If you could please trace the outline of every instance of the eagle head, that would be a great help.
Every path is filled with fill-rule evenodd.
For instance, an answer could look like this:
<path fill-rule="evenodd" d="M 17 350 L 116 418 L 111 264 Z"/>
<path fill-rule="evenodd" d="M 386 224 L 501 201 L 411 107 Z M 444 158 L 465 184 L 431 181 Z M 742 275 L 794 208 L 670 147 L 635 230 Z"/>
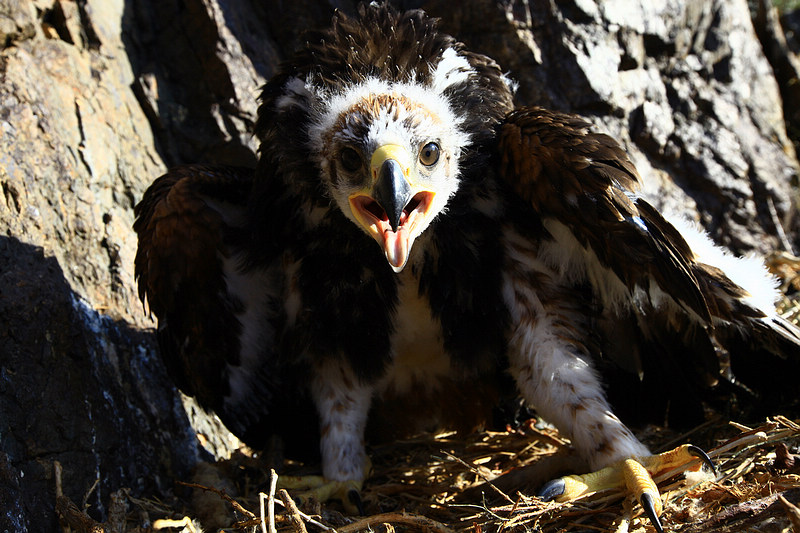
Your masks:
<path fill-rule="evenodd" d="M 446 207 L 449 199 L 459 188 L 459 160 L 464 149 L 469 143 L 469 135 L 461 129 L 463 121 L 453 112 L 448 101 L 431 86 L 412 82 L 389 82 L 372 77 L 362 83 L 347 87 L 326 100 L 310 133 L 311 152 L 316 155 L 323 180 L 331 197 L 342 212 L 380 245 L 389 264 L 398 273 L 406 265 L 414 241 Z"/>
<path fill-rule="evenodd" d="M 462 45 L 436 28 L 436 22 L 419 11 L 396 13 L 388 4 L 363 6 L 358 21 L 337 14 L 331 29 L 308 37 L 306 45 L 264 89 L 256 130 L 262 141 L 262 166 L 265 145 L 303 145 L 305 153 L 296 152 L 294 157 L 312 163 L 315 169 L 290 181 L 307 185 L 305 189 L 325 196 L 343 214 L 379 245 L 391 268 L 398 273 L 406 266 L 415 240 L 445 211 L 449 200 L 461 187 L 464 158 L 473 144 L 486 137 L 502 115 L 511 109 L 511 88 L 491 59 L 465 51 Z M 290 158 L 285 157 L 273 163 L 280 165 Z"/>

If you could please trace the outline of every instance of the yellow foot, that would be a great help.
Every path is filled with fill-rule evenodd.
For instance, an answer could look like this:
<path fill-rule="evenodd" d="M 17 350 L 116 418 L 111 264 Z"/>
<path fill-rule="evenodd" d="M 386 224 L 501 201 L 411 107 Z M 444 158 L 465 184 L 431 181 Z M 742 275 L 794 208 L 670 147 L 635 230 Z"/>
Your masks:
<path fill-rule="evenodd" d="M 687 471 L 698 471 L 704 462 L 716 473 L 714 464 L 704 451 L 694 445 L 682 445 L 670 451 L 657 455 L 625 459 L 600 470 L 583 475 L 570 475 L 550 481 L 543 486 L 538 495 L 543 500 L 568 501 L 588 493 L 609 489 L 626 487 L 629 492 L 634 494 L 658 533 L 664 533 L 659 519 L 662 509 L 661 498 L 653 478 L 660 474 L 687 464 Z M 687 463 L 700 459 L 695 465 Z"/>
<path fill-rule="evenodd" d="M 337 500 L 341 502 L 346 512 L 350 514 L 364 515 L 364 510 L 360 492 L 363 484 L 362 480 L 335 481 L 319 476 L 310 475 L 306 476 L 279 476 L 278 481 L 278 488 L 287 489 L 294 500 L 301 504 L 312 498 L 320 502 L 325 502 L 333 500 Z"/>

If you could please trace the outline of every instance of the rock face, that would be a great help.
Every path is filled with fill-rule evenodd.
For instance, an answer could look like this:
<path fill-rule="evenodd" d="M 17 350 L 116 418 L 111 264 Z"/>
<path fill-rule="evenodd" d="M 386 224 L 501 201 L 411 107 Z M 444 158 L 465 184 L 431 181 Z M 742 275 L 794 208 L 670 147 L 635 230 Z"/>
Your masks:
<path fill-rule="evenodd" d="M 135 248 L 132 209 L 147 185 L 169 165 L 188 162 L 253 164 L 257 147 L 249 131 L 255 118 L 258 89 L 301 38 L 302 29 L 328 24 L 334 4 L 349 13 L 355 10 L 353 3 L 297 0 L 272 13 L 267 3 L 250 0 L 0 0 L 0 308 L 0 530 L 55 531 L 53 460 L 64 465 L 64 492 L 76 502 L 99 480 L 88 501 L 91 513 L 101 520 L 111 492 L 126 486 L 139 493 L 169 488 L 172 477 L 184 474 L 201 453 L 176 393 L 169 384 L 154 351 L 150 322 L 136 296 L 132 265 Z M 476 50 L 492 56 L 519 82 L 518 102 L 580 113 L 627 145 L 645 180 L 644 193 L 660 207 L 686 212 L 704 225 L 716 240 L 738 252 L 765 252 L 779 247 L 777 225 L 782 223 L 791 240 L 797 237 L 795 213 L 797 161 L 785 127 L 779 85 L 756 35 L 745 0 L 651 1 L 491 2 L 468 0 L 457 11 L 445 0 L 409 3 L 442 18 L 442 27 Z"/>
<path fill-rule="evenodd" d="M 693 214 L 718 242 L 740 253 L 753 249 L 765 252 L 776 247 L 774 218 L 769 211 L 770 199 L 782 223 L 794 210 L 790 182 L 798 171 L 793 147 L 785 132 L 779 88 L 754 32 L 746 2 L 684 2 L 679 0 L 633 3 L 622 0 L 599 2 L 584 0 L 555 5 L 547 2 L 531 2 L 527 9 L 513 2 L 505 9 L 491 8 L 476 0 L 453 19 L 444 0 L 428 10 L 444 19 L 444 26 L 471 46 L 495 58 L 520 84 L 517 101 L 522 104 L 534 104 L 582 114 L 625 144 L 643 177 L 645 194 L 660 208 Z"/>
<path fill-rule="evenodd" d="M 54 461 L 63 466 L 63 493 L 78 503 L 88 496 L 88 504 L 100 514 L 105 512 L 110 493 L 125 486 L 137 493 L 161 492 L 172 487 L 172 476 L 188 470 L 200 456 L 195 436 L 155 353 L 152 335 L 93 309 L 71 289 L 55 256 L 46 256 L 42 249 L 12 237 L 0 237 L 0 352 L 3 356 L 0 371 L 0 500 L 2 507 L 0 526 L 7 531 L 55 531 L 57 526 L 52 510 L 55 499 Z"/>

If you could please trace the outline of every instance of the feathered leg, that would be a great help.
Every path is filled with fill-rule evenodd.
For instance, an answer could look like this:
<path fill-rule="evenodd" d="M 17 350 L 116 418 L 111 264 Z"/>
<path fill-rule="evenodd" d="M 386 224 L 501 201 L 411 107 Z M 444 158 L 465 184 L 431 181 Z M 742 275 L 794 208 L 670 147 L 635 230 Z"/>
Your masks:
<path fill-rule="evenodd" d="M 514 238 L 513 234 L 507 239 L 508 263 L 504 280 L 504 297 L 510 313 L 512 326 L 509 348 L 510 369 L 524 398 L 547 420 L 553 423 L 572 440 L 573 446 L 589 463 L 592 469 L 603 469 L 584 476 L 567 476 L 547 484 L 542 492 L 546 499 L 569 500 L 586 493 L 626 485 L 637 497 L 658 531 L 662 531 L 658 516 L 661 511 L 660 497 L 652 480 L 653 473 L 684 464 L 693 459 L 696 448 L 683 448 L 654 457 L 648 450 L 613 413 L 605 397 L 601 383 L 590 362 L 589 348 L 584 341 L 588 327 L 585 307 L 579 294 L 553 282 L 552 272 L 536 258 L 529 242 Z"/>
<path fill-rule="evenodd" d="M 364 432 L 373 389 L 359 380 L 345 362 L 334 358 L 324 358 L 316 367 L 312 384 L 312 394 L 320 416 L 321 448 L 323 476 L 281 477 L 279 482 L 283 487 L 305 489 L 300 498 L 311 496 L 320 501 L 339 499 L 348 511 L 362 513 L 360 490 L 370 468 L 370 463 L 365 451 Z"/>
<path fill-rule="evenodd" d="M 536 256 L 529 242 L 512 236 L 507 241 L 508 260 L 504 282 L 504 297 L 510 313 L 512 328 L 509 344 L 510 369 L 524 398 L 533 405 L 542 416 L 568 435 L 579 453 L 588 460 L 592 468 L 600 468 L 625 457 L 649 455 L 649 451 L 613 413 L 605 397 L 600 380 L 590 362 L 589 347 L 583 342 L 591 336 L 586 334 L 589 327 L 582 295 L 552 281 L 552 272 Z"/>

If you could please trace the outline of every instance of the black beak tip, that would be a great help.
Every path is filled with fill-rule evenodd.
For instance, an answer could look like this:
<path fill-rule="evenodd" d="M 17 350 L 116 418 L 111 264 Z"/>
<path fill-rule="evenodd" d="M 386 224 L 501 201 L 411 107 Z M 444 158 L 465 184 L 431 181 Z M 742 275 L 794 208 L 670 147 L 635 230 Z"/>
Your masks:
<path fill-rule="evenodd" d="M 387 159 L 380 167 L 375 188 L 375 199 L 385 211 L 392 230 L 396 232 L 399 227 L 403 211 L 406 206 L 411 199 L 411 188 L 404 175 L 402 167 L 398 162 L 392 159 Z"/>

